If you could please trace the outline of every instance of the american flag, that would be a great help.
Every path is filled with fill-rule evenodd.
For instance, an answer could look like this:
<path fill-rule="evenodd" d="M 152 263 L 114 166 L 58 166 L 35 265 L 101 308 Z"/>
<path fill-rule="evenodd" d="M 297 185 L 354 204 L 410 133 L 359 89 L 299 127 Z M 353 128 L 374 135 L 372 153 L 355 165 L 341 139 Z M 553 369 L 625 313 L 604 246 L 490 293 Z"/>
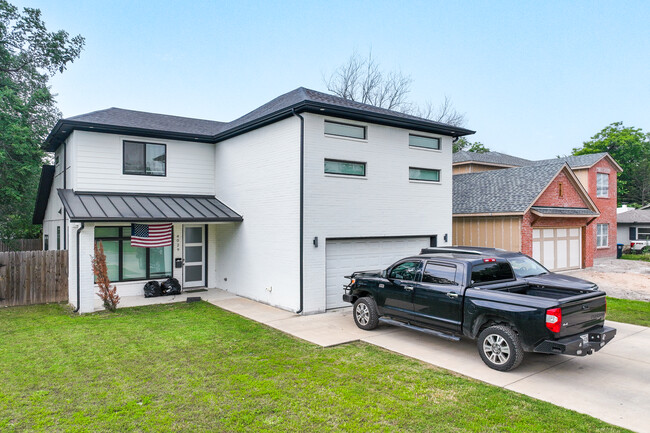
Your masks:
<path fill-rule="evenodd" d="M 148 248 L 170 246 L 172 245 L 172 224 L 131 224 L 131 246 L 136 247 L 143 247 Z"/>

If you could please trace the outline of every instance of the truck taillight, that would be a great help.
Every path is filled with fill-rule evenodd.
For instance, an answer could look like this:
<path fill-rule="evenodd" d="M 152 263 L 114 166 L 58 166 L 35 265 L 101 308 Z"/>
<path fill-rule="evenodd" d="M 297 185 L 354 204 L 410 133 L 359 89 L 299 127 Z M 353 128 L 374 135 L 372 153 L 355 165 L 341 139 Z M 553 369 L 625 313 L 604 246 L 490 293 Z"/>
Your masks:
<path fill-rule="evenodd" d="M 561 308 L 555 308 L 546 310 L 546 327 L 551 331 L 555 333 L 560 332 L 561 326 L 562 317 Z"/>

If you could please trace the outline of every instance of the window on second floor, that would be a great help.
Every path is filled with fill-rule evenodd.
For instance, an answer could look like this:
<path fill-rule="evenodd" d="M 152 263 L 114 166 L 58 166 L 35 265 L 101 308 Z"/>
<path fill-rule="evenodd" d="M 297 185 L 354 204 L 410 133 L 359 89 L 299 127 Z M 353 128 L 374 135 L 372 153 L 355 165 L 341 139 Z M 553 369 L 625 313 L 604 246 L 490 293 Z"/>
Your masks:
<path fill-rule="evenodd" d="M 423 168 L 409 167 L 409 180 L 413 180 L 433 182 L 440 182 L 440 170 L 434 169 L 427 169 Z"/>
<path fill-rule="evenodd" d="M 440 150 L 440 139 L 433 137 L 428 137 L 409 134 L 409 146 L 413 147 L 424 148 L 429 149 Z"/>
<path fill-rule="evenodd" d="M 330 121 L 325 120 L 324 125 L 324 130 L 325 134 L 330 135 L 359 139 L 366 139 L 366 127 L 364 126 L 342 123 Z"/>
<path fill-rule="evenodd" d="M 166 176 L 166 145 L 162 144 L 128 141 L 124 141 L 123 146 L 123 174 L 162 176 Z"/>
<path fill-rule="evenodd" d="M 606 173 L 597 173 L 597 197 L 601 197 L 606 198 L 608 197 L 609 185 L 609 175 Z"/>
<path fill-rule="evenodd" d="M 327 174 L 335 174 L 353 176 L 357 176 L 364 177 L 366 174 L 366 164 L 363 162 L 358 162 L 338 160 L 326 159 L 324 161 L 324 172 Z"/>

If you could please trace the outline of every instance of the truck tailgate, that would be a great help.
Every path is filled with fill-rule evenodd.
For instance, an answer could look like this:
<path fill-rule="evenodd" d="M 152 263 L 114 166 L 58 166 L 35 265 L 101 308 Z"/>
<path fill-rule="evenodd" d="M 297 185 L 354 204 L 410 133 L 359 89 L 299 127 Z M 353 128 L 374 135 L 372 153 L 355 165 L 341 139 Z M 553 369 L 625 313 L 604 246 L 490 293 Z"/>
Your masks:
<path fill-rule="evenodd" d="M 598 326 L 603 326 L 606 310 L 606 296 L 604 292 L 599 291 L 566 298 L 560 300 L 560 305 L 562 313 L 562 324 L 560 332 L 557 336 L 562 337 L 581 333 L 591 328 Z"/>

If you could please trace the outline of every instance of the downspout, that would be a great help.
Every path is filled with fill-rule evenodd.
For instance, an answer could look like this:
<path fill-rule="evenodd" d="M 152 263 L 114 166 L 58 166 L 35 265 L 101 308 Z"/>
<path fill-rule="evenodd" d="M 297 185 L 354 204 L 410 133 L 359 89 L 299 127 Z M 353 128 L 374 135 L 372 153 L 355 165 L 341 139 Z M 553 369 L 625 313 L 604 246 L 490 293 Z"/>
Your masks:
<path fill-rule="evenodd" d="M 76 276 L 77 302 L 76 307 L 73 313 L 77 313 L 80 308 L 80 257 L 79 259 L 80 251 L 80 244 L 79 246 L 80 232 L 85 228 L 85 224 L 86 223 L 82 222 L 76 233 Z"/>
<path fill-rule="evenodd" d="M 65 190 L 67 187 L 67 144 L 65 141 L 63 144 L 63 189 Z M 67 213 L 65 207 L 63 207 L 63 249 L 67 251 L 67 234 L 66 215 Z"/>
<path fill-rule="evenodd" d="M 300 281 L 300 309 L 295 313 L 299 314 L 303 313 L 304 292 L 303 274 L 304 274 L 303 268 L 304 248 L 304 118 L 292 108 L 291 113 L 300 119 L 300 226 L 299 230 L 300 242 L 300 262 L 299 267 Z"/>

